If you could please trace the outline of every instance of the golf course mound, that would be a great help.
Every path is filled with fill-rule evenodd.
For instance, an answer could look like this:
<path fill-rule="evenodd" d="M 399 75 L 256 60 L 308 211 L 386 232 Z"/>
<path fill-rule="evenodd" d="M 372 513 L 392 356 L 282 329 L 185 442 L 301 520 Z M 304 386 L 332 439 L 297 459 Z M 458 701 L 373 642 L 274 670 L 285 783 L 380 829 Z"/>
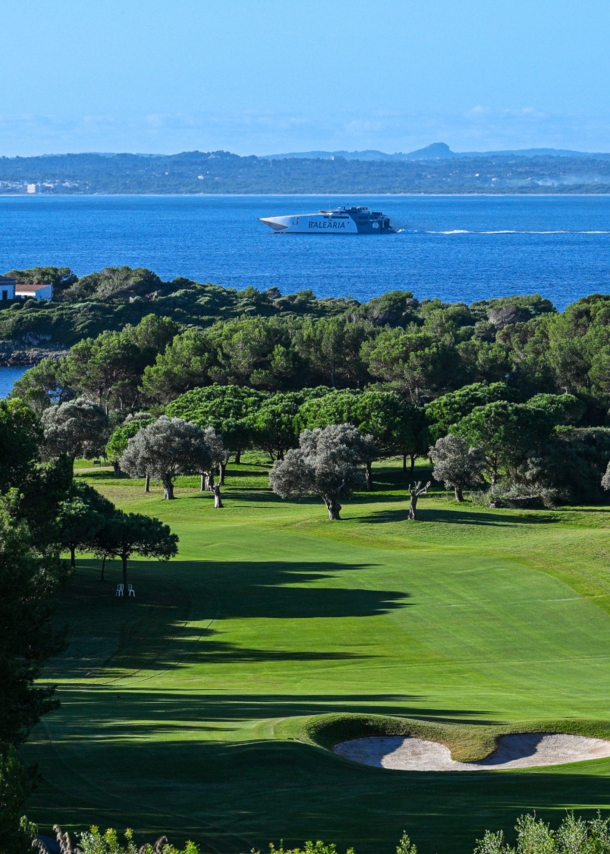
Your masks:
<path fill-rule="evenodd" d="M 567 734 L 539 733 L 517 733 L 501 736 L 496 750 L 484 759 L 474 762 L 462 762 L 452 759 L 450 748 L 441 743 L 413 736 L 378 736 L 353 739 L 336 744 L 333 749 L 336 754 L 362 764 L 396 770 L 415 771 L 482 771 L 544 767 L 598 759 L 610 757 L 610 740 Z"/>

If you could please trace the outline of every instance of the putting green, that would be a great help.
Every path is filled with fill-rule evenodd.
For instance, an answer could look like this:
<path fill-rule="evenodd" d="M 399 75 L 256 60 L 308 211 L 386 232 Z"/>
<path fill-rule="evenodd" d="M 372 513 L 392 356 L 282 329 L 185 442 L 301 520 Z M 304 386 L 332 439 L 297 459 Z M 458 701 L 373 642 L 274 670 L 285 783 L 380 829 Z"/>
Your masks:
<path fill-rule="evenodd" d="M 177 841 L 190 835 L 212 851 L 245 851 L 274 841 L 295 844 L 309 837 L 355 845 L 357 852 L 392 851 L 404 828 L 425 853 L 470 851 L 485 828 L 509 827 L 524 810 L 595 809 L 610 805 L 610 759 L 527 772 L 414 774 L 358 766 L 305 741 L 310 716 L 342 712 L 402 716 L 438 724 L 469 724 L 465 732 L 485 732 L 485 725 L 564 722 L 566 730 L 606 731 L 610 718 L 609 514 L 606 510 L 537 512 L 493 511 L 458 505 L 439 494 L 421 501 L 421 522 L 407 523 L 404 498 L 395 491 L 401 472 L 388 467 L 377 492 L 345 507 L 345 522 L 329 524 L 322 503 L 285 504 L 263 490 L 263 469 L 243 466 L 228 482 L 225 509 L 213 511 L 210 496 L 195 492 L 195 480 L 183 480 L 174 503 L 162 503 L 158 489 L 145 497 L 138 482 L 116 481 L 99 472 L 91 481 L 125 508 L 153 514 L 170 523 L 182 539 L 179 558 L 167 564 L 134 560 L 130 569 L 137 601 L 117 601 L 112 594 L 120 569 L 110 564 L 105 585 L 97 580 L 97 562 L 84 560 L 62 603 L 62 616 L 71 623 L 70 647 L 47 674 L 60 683 L 61 708 L 43 720 L 24 751 L 39 764 L 45 780 L 27 813 L 46 827 L 56 822 L 79 828 L 91 823 L 131 826 L 145 836 L 164 831 Z"/>

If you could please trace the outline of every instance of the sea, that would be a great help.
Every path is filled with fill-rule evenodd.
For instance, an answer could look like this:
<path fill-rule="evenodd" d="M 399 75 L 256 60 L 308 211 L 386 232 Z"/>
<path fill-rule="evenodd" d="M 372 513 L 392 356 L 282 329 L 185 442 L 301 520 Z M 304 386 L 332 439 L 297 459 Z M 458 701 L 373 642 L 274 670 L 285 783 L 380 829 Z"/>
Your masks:
<path fill-rule="evenodd" d="M 468 302 L 515 294 L 541 294 L 561 309 L 587 294 L 610 291 L 610 197 L 606 196 L 204 196 L 0 196 L 0 272 L 46 265 L 67 266 L 80 276 L 110 266 L 148 267 L 166 281 L 179 276 L 241 290 L 251 285 L 260 290 L 276 287 L 284 294 L 309 289 L 319 297 L 352 297 L 362 302 L 390 290 L 411 290 L 417 298 Z M 259 221 L 257 217 L 305 213 L 353 203 L 389 214 L 398 234 L 359 236 L 276 234 Z M 0 369 L 0 397 L 11 382 L 8 368 Z"/>

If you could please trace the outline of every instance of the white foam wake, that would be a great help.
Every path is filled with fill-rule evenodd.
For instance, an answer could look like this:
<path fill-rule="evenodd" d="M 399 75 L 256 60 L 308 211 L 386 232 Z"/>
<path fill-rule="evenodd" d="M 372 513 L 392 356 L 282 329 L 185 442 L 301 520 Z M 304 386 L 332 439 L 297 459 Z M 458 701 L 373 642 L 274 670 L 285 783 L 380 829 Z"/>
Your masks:
<path fill-rule="evenodd" d="M 451 235 L 467 234 L 478 235 L 513 234 L 526 235 L 552 235 L 556 234 L 575 235 L 587 235 L 610 234 L 610 230 L 511 230 L 507 229 L 499 230 L 475 230 L 453 229 L 455 230 L 435 231 L 427 231 L 426 234 Z"/>

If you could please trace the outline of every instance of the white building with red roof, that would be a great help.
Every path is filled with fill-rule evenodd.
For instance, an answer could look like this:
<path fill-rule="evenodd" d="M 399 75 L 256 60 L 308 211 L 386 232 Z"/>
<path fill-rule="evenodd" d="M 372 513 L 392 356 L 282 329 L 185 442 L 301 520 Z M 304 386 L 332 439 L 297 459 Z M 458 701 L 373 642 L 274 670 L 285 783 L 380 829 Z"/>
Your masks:
<path fill-rule="evenodd" d="M 51 284 L 16 284 L 15 287 L 14 296 L 19 298 L 41 300 L 52 300 L 53 288 Z"/>

